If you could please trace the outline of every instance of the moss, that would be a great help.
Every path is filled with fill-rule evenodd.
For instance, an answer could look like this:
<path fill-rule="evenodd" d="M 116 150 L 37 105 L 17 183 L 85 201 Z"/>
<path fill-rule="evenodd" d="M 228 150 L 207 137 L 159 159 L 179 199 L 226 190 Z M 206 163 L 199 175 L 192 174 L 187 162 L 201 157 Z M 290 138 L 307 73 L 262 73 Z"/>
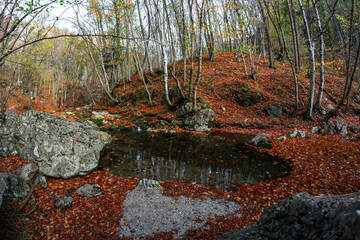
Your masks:
<path fill-rule="evenodd" d="M 270 149 L 272 148 L 272 145 L 267 141 L 265 139 L 261 139 L 258 143 L 257 146 L 260 147 Z"/>
<path fill-rule="evenodd" d="M 147 117 L 155 117 L 157 114 L 149 112 L 144 112 L 143 115 Z"/>
<path fill-rule="evenodd" d="M 96 125 L 100 127 L 103 126 L 104 126 L 104 119 L 97 119 L 91 118 L 90 120 L 96 124 Z"/>

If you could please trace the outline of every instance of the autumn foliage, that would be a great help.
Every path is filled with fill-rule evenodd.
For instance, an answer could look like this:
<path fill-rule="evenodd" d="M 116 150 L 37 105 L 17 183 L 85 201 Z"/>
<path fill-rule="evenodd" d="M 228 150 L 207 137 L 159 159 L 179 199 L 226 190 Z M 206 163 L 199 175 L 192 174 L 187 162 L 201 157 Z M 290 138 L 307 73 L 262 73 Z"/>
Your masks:
<path fill-rule="evenodd" d="M 261 58 L 255 80 L 246 79 L 243 69 L 243 64 L 236 62 L 233 53 L 217 54 L 215 62 L 205 61 L 198 95 L 216 112 L 217 127 L 212 130 L 250 134 L 267 133 L 273 146 L 271 150 L 252 147 L 256 151 L 263 151 L 288 161 L 292 167 L 291 176 L 264 182 L 243 185 L 223 191 L 214 186 L 209 187 L 178 181 L 161 183 L 166 195 L 176 197 L 182 195 L 200 199 L 206 197 L 234 201 L 242 207 L 238 215 L 219 217 L 209 223 L 210 229 L 189 231 L 185 239 L 213 239 L 225 232 L 241 229 L 259 220 L 265 207 L 269 206 L 295 193 L 306 191 L 313 195 L 326 194 L 343 194 L 357 192 L 360 188 L 360 141 L 353 136 L 343 136 L 335 134 L 321 135 L 311 133 L 309 129 L 320 124 L 320 115 L 315 118 L 315 122 L 306 122 L 300 117 L 289 117 L 292 107 L 292 77 L 289 66 L 278 63 L 277 69 L 269 69 Z M 117 239 L 119 223 L 122 216 L 122 203 L 128 192 L 134 189 L 139 179 L 116 177 L 106 170 L 97 170 L 86 176 L 65 180 L 48 178 L 48 188 L 44 189 L 34 185 L 36 204 L 27 204 L 18 215 L 13 215 L 14 210 L 21 206 L 22 202 L 2 207 L 0 221 L 2 226 L 11 226 L 2 230 L 1 236 L 22 236 L 34 239 Z M 132 126 L 133 115 L 138 111 L 160 115 L 164 119 L 175 119 L 177 112 L 168 108 L 163 102 L 161 76 L 149 76 L 149 87 L 153 93 L 153 106 L 149 105 L 146 98 L 135 98 L 143 87 L 137 75 L 132 76 L 132 82 L 124 91 L 122 86 L 115 91 L 118 97 L 126 98 L 133 93 L 131 106 L 126 107 L 126 102 L 111 107 L 106 100 L 102 100 L 97 108 L 120 114 L 119 118 L 104 127 L 122 123 L 126 126 Z M 96 198 L 87 198 L 76 194 L 74 190 L 88 182 L 98 183 L 106 193 Z M 18 157 L 0 158 L 0 172 L 13 172 L 26 163 Z M 343 81 L 341 77 L 327 75 L 326 78 L 328 90 L 338 99 L 341 95 Z M 301 103 L 299 112 L 304 111 L 307 98 L 308 81 L 305 70 L 299 78 Z M 279 120 L 265 116 L 264 107 L 274 103 L 281 105 L 285 113 Z M 295 138 L 280 142 L 275 139 L 290 132 L 294 127 L 308 132 L 310 138 L 299 139 Z M 54 209 L 54 196 L 74 196 L 74 201 L 70 209 Z M 241 106 L 237 101 L 238 94 L 244 89 L 254 95 L 253 105 Z M 349 111 L 341 116 L 344 120 L 352 124 L 358 123 L 358 117 Z M 21 98 L 15 95 L 11 103 L 15 109 L 21 109 Z M 172 233 L 158 233 L 153 239 L 171 239 Z M 170 87 L 174 100 L 178 95 L 175 81 L 171 80 Z M 53 111 L 50 109 L 33 103 L 35 109 Z M 172 127 L 169 122 L 164 121 L 166 130 Z M 69 109 L 80 115 L 83 110 Z M 328 99 L 324 101 L 324 106 L 333 103 Z M 76 119 L 71 115 L 64 115 L 72 120 Z M 178 125 L 173 130 L 182 131 Z M 181 70 L 176 75 L 181 79 Z M 63 114 L 64 109 L 55 114 Z M 182 69 L 179 62 L 177 69 Z M 21 221 L 26 217 L 28 221 Z"/>

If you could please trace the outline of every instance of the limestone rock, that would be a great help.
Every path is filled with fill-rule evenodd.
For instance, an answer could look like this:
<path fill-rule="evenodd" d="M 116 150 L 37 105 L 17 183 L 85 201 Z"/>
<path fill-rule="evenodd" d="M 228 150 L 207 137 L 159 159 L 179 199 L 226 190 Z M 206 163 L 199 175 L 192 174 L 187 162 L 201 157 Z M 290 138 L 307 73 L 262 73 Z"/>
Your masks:
<path fill-rule="evenodd" d="M 41 175 L 39 175 L 35 180 L 35 184 L 38 185 L 44 189 L 48 188 L 47 187 L 47 181 L 45 176 Z"/>
<path fill-rule="evenodd" d="M 73 198 L 71 197 L 63 197 L 55 196 L 54 199 L 54 207 L 56 208 L 60 208 L 64 210 L 70 208 L 72 204 L 73 200 Z"/>
<path fill-rule="evenodd" d="M 333 240 L 342 239 L 346 240 L 359 239 L 360 233 L 360 193 L 334 196 L 310 196 L 306 193 L 298 193 L 270 207 L 266 208 L 259 222 L 256 224 L 242 230 L 226 234 L 217 239 L 230 239 L 276 239 L 280 240 L 291 239 L 301 239 L 314 240 L 320 239 Z"/>
<path fill-rule="evenodd" d="M 281 141 L 285 141 L 286 140 L 286 136 L 282 136 L 278 138 L 275 140 Z"/>
<path fill-rule="evenodd" d="M 274 118 L 280 118 L 282 114 L 282 108 L 280 106 L 276 105 L 270 105 L 264 109 L 267 115 Z"/>
<path fill-rule="evenodd" d="M 311 127 L 311 132 L 314 133 L 314 134 L 319 132 L 320 128 L 321 127 L 313 127 L 312 129 Z"/>
<path fill-rule="evenodd" d="M 210 131 L 211 129 L 211 124 L 214 119 L 215 115 L 215 112 L 211 109 L 203 109 L 196 115 L 192 116 L 188 116 L 184 121 L 185 127 L 185 129 L 196 131 Z"/>
<path fill-rule="evenodd" d="M 59 178 L 68 178 L 85 175 L 97 167 L 101 151 L 105 145 L 111 142 L 111 137 L 109 134 L 95 130 L 90 124 L 69 121 L 65 119 L 48 114 L 30 110 L 18 117 L 11 111 L 7 113 L 5 121 L 0 124 L 0 155 L 7 156 L 15 154 L 19 154 L 22 159 L 26 161 L 33 161 L 38 163 L 40 172 L 47 176 Z"/>
<path fill-rule="evenodd" d="M 38 172 L 39 168 L 35 163 L 31 163 L 24 165 L 20 170 L 20 178 L 24 180 L 25 181 L 31 181 L 37 172 Z"/>
<path fill-rule="evenodd" d="M 17 201 L 27 196 L 27 192 L 29 191 L 29 186 L 18 176 L 14 174 L 8 173 L 0 173 L 0 205 L 1 207 L 2 203 L 7 204 L 8 204 L 14 201 Z"/>
<path fill-rule="evenodd" d="M 296 128 L 295 128 L 289 133 L 288 137 L 290 138 L 294 138 L 297 137 L 298 132 Z"/>
<path fill-rule="evenodd" d="M 249 141 L 249 144 L 253 145 L 258 147 L 269 148 L 269 149 L 273 147 L 272 146 L 270 142 L 269 142 L 264 134 L 259 134 L 254 137 L 254 138 Z"/>
<path fill-rule="evenodd" d="M 297 135 L 295 136 L 298 138 L 306 138 L 307 136 L 306 132 L 304 131 L 298 131 Z"/>
<path fill-rule="evenodd" d="M 103 194 L 104 192 L 99 184 L 95 183 L 89 183 L 87 184 L 86 184 L 77 189 L 76 192 L 80 195 L 88 197 L 97 197 Z"/>

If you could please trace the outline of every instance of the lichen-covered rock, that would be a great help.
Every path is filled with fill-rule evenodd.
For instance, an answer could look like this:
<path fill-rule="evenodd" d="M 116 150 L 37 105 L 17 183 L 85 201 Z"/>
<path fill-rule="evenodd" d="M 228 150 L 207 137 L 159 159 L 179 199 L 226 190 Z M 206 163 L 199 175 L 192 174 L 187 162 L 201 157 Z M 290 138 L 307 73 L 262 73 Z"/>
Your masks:
<path fill-rule="evenodd" d="M 17 201 L 27 196 L 27 192 L 29 191 L 29 186 L 18 176 L 14 174 L 8 173 L 0 173 L 0 205 L 1 207 L 2 203 L 7 204 L 8 204 L 14 201 Z"/>
<path fill-rule="evenodd" d="M 272 147 L 271 143 L 269 142 L 264 134 L 259 134 L 254 137 L 254 138 L 249 141 L 249 144 L 259 147 L 267 148 L 271 149 Z"/>
<path fill-rule="evenodd" d="M 20 170 L 20 178 L 24 180 L 25 181 L 31 181 L 37 172 L 38 172 L 39 168 L 35 163 L 31 163 L 24 165 Z"/>
<path fill-rule="evenodd" d="M 185 129 L 191 130 L 194 131 L 210 131 L 211 129 L 211 124 L 213 121 L 215 116 L 215 112 L 211 109 L 204 109 L 197 112 L 199 113 L 193 116 L 188 116 L 184 121 Z"/>
<path fill-rule="evenodd" d="M 284 240 L 289 239 L 299 239 L 316 240 L 320 239 L 327 240 L 338 240 L 336 239 L 348 240 L 359 239 L 360 233 L 360 193 L 334 196 L 310 196 L 306 193 L 298 193 L 270 207 L 266 208 L 259 222 L 256 224 L 242 230 L 225 234 L 218 239 L 226 240 L 227 239 L 236 239 L 240 240 L 255 239 L 259 240 L 272 239 Z"/>
<path fill-rule="evenodd" d="M 80 195 L 88 197 L 97 197 L 103 194 L 104 192 L 99 184 L 95 183 L 89 183 L 87 184 L 86 184 L 77 189 L 76 192 Z"/>
<path fill-rule="evenodd" d="M 73 200 L 73 198 L 71 197 L 63 197 L 55 196 L 54 199 L 54 207 L 56 208 L 60 208 L 64 210 L 70 208 L 72 204 Z"/>
<path fill-rule="evenodd" d="M 48 188 L 47 187 L 47 181 L 45 176 L 41 175 L 38 175 L 40 176 L 37 176 L 35 180 L 35 184 L 38 185 L 44 189 Z"/>
<path fill-rule="evenodd" d="M 111 142 L 111 136 L 107 133 L 95 130 L 90 124 L 69 121 L 65 119 L 48 114 L 30 110 L 18 117 L 11 111 L 6 115 L 6 119 L 0 126 L 0 155 L 6 156 L 15 154 L 19 154 L 22 159 L 26 161 L 33 161 L 38 163 L 40 172 L 47 176 L 59 178 L 69 178 L 88 174 L 89 172 L 97 167 L 101 151 L 106 144 Z"/>

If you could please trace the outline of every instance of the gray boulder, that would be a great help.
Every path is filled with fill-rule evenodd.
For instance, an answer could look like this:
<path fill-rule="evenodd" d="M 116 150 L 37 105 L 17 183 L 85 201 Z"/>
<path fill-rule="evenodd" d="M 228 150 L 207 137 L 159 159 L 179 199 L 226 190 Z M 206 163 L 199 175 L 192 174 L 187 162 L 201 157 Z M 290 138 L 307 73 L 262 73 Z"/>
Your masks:
<path fill-rule="evenodd" d="M 35 163 L 31 163 L 24 165 L 20 170 L 20 178 L 24 180 L 25 181 L 31 181 L 37 172 L 38 172 L 39 168 Z"/>
<path fill-rule="evenodd" d="M 103 194 L 104 192 L 99 184 L 95 183 L 89 183 L 87 184 L 86 184 L 77 189 L 76 192 L 80 195 L 88 197 L 97 197 Z"/>
<path fill-rule="evenodd" d="M 64 210 L 70 208 L 72 204 L 73 200 L 73 198 L 71 197 L 63 197 L 55 196 L 54 199 L 54 207 L 56 208 L 60 208 Z"/>
<path fill-rule="evenodd" d="M 321 128 L 317 126 L 318 127 L 315 127 L 311 128 L 311 132 L 315 134 L 316 133 L 318 133 Z"/>
<path fill-rule="evenodd" d="M 274 118 L 280 118 L 282 114 L 282 108 L 280 106 L 276 105 L 270 105 L 264 109 L 267 115 Z"/>
<path fill-rule="evenodd" d="M 14 201 L 17 201 L 27 196 L 27 192 L 29 191 L 29 187 L 19 176 L 9 173 L 0 173 L 0 206 L 1 206 L 3 202 L 4 204 L 8 204 Z"/>
<path fill-rule="evenodd" d="M 259 134 L 254 137 L 254 138 L 249 141 L 249 144 L 259 147 L 267 148 L 271 149 L 272 147 L 271 143 L 269 142 L 264 134 Z"/>
<path fill-rule="evenodd" d="M 307 137 L 307 133 L 304 131 L 298 131 L 297 135 L 295 136 L 298 138 L 306 138 Z"/>
<path fill-rule="evenodd" d="M 255 239 L 260 240 L 271 239 L 286 240 L 284 239 L 329 240 L 335 240 L 339 239 L 346 240 L 350 240 L 359 239 L 360 233 L 360 193 L 356 193 L 352 194 L 335 196 L 311 196 L 307 193 L 298 193 L 270 207 L 266 208 L 259 222 L 256 224 L 242 230 L 225 234 L 217 239 Z"/>
<path fill-rule="evenodd" d="M 346 125 L 343 125 L 340 131 L 340 134 L 344 136 L 347 136 L 348 134 L 348 130 Z"/>
<path fill-rule="evenodd" d="M 296 128 L 295 128 L 289 133 L 288 138 L 293 138 L 297 137 L 298 132 Z"/>
<path fill-rule="evenodd" d="M 38 185 L 44 189 L 48 188 L 47 187 L 47 181 L 45 176 L 41 175 L 38 175 L 40 176 L 37 176 L 35 180 L 35 184 Z"/>
<path fill-rule="evenodd" d="M 24 160 L 37 162 L 40 170 L 44 175 L 59 178 L 68 178 L 85 175 L 97 167 L 101 151 L 105 145 L 111 142 L 111 136 L 106 133 L 95 130 L 92 125 L 85 122 L 82 123 L 69 121 L 65 119 L 48 114 L 30 110 L 18 117 L 11 111 L 7 112 L 6 118 L 0 125 L 0 155 L 7 156 L 17 154 Z"/>
<path fill-rule="evenodd" d="M 185 128 L 186 129 L 194 131 L 210 131 L 211 129 L 211 124 L 213 121 L 215 116 L 215 112 L 211 109 L 202 109 L 204 110 L 200 110 L 198 114 L 193 116 L 189 116 L 185 118 L 184 122 Z"/>

